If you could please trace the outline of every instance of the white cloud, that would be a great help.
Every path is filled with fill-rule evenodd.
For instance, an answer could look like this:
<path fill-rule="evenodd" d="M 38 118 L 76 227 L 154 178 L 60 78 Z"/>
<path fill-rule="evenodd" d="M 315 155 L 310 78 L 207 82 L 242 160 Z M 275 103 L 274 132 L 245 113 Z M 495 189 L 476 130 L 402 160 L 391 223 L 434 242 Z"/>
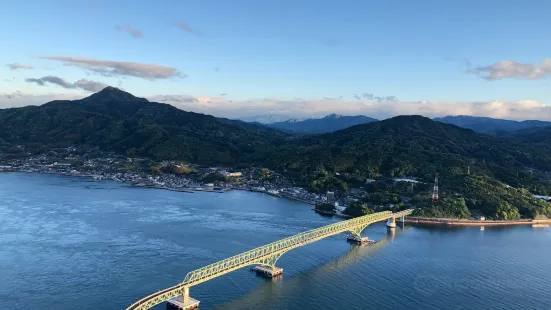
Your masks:
<path fill-rule="evenodd" d="M 150 80 L 176 78 L 186 78 L 185 74 L 180 73 L 177 69 L 170 67 L 153 64 L 148 64 L 131 62 L 119 61 L 101 60 L 85 58 L 60 56 L 43 56 L 38 58 L 62 62 L 65 66 L 74 66 L 85 70 L 94 73 L 109 77 L 118 76 L 130 76 Z"/>
<path fill-rule="evenodd" d="M 546 58 L 536 65 L 521 63 L 509 60 L 502 60 L 490 65 L 477 67 L 477 68 L 468 70 L 468 71 L 476 74 L 487 80 L 495 80 L 509 78 L 515 78 L 532 80 L 545 78 L 551 76 L 551 58 Z"/>
<path fill-rule="evenodd" d="M 182 95 L 175 96 L 169 95 L 148 97 L 149 101 L 154 101 L 168 103 L 184 110 L 193 111 L 224 117 L 243 117 L 268 114 L 300 116 L 321 116 L 333 113 L 348 115 L 354 115 L 361 114 L 381 119 L 399 115 L 406 115 L 417 114 L 432 117 L 451 115 L 469 115 L 521 120 L 530 119 L 551 120 L 551 106 L 533 100 L 511 101 L 465 102 L 438 102 L 434 101 L 414 102 L 397 101 L 393 102 L 375 100 L 371 101 L 331 99 L 304 100 L 300 99 L 288 100 L 281 100 L 266 98 L 241 101 L 233 101 L 220 97 L 213 97 Z"/>

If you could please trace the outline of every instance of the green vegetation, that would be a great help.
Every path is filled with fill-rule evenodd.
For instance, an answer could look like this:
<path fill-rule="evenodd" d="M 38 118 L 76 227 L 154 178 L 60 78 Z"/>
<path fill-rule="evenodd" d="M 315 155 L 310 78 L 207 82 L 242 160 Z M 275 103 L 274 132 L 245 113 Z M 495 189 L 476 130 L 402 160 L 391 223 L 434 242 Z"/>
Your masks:
<path fill-rule="evenodd" d="M 324 204 L 319 204 L 315 206 L 315 209 L 324 212 L 335 213 L 336 209 L 334 205 L 335 204 L 326 203 L 322 203 Z"/>
<path fill-rule="evenodd" d="M 221 174 L 217 172 L 212 172 L 214 173 L 210 173 L 204 176 L 203 176 L 202 180 L 205 182 L 224 182 L 228 181 L 228 178 Z"/>
<path fill-rule="evenodd" d="M 265 168 L 262 168 L 258 170 L 258 177 L 262 180 L 267 180 L 271 179 L 271 173 L 269 169 Z"/>
<path fill-rule="evenodd" d="M 352 204 L 346 207 L 344 211 L 343 210 L 343 214 L 348 215 L 354 217 L 362 216 L 374 213 L 374 212 L 376 212 L 371 209 L 369 209 L 366 205 L 358 203 L 354 204 Z"/>
<path fill-rule="evenodd" d="M 550 204 L 534 199 L 530 193 L 550 195 L 551 148 L 485 135 L 418 116 L 401 116 L 382 121 L 359 125 L 332 133 L 296 137 L 259 125 L 224 119 L 180 110 L 170 105 L 151 102 L 110 87 L 87 98 L 76 101 L 55 101 L 43 105 L 0 110 L 0 152 L 4 159 L 19 158 L 73 145 L 112 151 L 131 157 L 142 157 L 157 161 L 165 160 L 190 162 L 195 164 L 240 167 L 255 166 L 268 168 L 259 170 L 261 179 L 270 180 L 270 170 L 280 172 L 308 190 L 320 193 L 327 191 L 344 192 L 354 187 L 365 187 L 370 194 L 365 202 L 370 206 L 399 209 L 412 205 L 424 208 L 418 213 L 430 216 L 468 217 L 470 212 L 497 219 L 532 218 L 538 215 L 551 216 Z M 367 178 L 406 176 L 418 177 L 424 184 L 408 188 L 408 183 L 391 186 L 363 185 Z M 183 175 L 195 175 L 194 169 L 186 165 L 158 166 L 147 165 L 152 174 L 172 173 Z M 427 198 L 435 171 L 440 173 L 442 201 L 434 205 Z M 209 181 L 222 181 L 226 178 L 218 173 L 203 177 Z M 355 207 L 349 211 L 359 215 L 365 211 Z M 406 202 L 405 197 L 411 198 L 417 194 L 416 198 Z"/>
<path fill-rule="evenodd" d="M 181 160 L 198 164 L 231 166 L 241 163 L 252 163 L 260 161 L 272 150 L 283 143 L 288 135 L 276 130 L 244 122 L 221 119 L 212 116 L 184 111 L 167 104 L 150 102 L 114 88 L 109 87 L 83 100 L 71 101 L 55 101 L 39 106 L 33 106 L 0 110 L 0 131 L 2 141 L 13 145 L 19 144 L 52 147 L 60 147 L 88 145 L 97 146 L 106 151 L 113 151 L 131 157 L 140 156 L 158 160 Z M 21 150 L 15 147 L 10 150 L 16 156 Z"/>

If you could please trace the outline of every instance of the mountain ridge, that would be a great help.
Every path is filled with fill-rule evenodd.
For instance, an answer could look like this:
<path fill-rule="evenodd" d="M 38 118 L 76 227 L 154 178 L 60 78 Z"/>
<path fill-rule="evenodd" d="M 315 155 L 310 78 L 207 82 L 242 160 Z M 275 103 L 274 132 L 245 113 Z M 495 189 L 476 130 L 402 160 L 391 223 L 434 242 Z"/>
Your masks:
<path fill-rule="evenodd" d="M 481 117 L 462 115 L 458 115 L 456 116 L 449 116 L 433 118 L 433 120 L 440 122 L 454 125 L 465 128 L 468 128 L 478 132 L 492 134 L 496 134 L 500 132 L 509 132 L 538 127 L 546 127 L 551 126 L 551 122 L 549 121 L 531 120 L 519 121 L 503 119 L 499 119 L 486 117 Z"/>
<path fill-rule="evenodd" d="M 347 116 L 333 113 L 321 118 L 316 119 L 312 118 L 303 120 L 291 119 L 281 122 L 266 124 L 266 126 L 284 131 L 285 132 L 301 134 L 316 134 L 337 131 L 356 125 L 377 121 L 376 119 L 361 115 Z"/>

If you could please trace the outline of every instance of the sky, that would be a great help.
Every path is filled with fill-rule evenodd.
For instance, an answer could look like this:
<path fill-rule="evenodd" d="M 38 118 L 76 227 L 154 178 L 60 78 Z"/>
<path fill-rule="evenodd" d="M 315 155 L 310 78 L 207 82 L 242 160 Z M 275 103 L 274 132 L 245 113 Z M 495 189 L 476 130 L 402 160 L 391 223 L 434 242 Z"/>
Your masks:
<path fill-rule="evenodd" d="M 403 114 L 419 114 L 431 117 L 449 115 L 472 115 L 523 120 L 532 119 L 551 120 L 551 1 L 545 0 L 339 0 L 167 0 L 145 1 L 113 0 L 20 0 L 3 2 L 0 23 L 0 108 L 42 104 L 55 99 L 76 99 L 85 97 L 109 85 L 153 101 L 168 103 L 185 110 L 239 119 L 257 115 L 283 115 L 293 117 L 316 117 L 331 113 L 350 115 L 360 114 L 380 118 Z"/>

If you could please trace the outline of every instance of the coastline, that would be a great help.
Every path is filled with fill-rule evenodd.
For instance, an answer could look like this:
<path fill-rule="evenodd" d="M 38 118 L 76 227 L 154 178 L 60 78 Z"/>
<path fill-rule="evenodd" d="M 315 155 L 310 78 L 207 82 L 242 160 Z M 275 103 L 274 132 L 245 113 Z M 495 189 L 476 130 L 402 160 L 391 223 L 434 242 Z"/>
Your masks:
<path fill-rule="evenodd" d="M 501 221 L 487 220 L 483 221 L 477 220 L 449 219 L 450 218 L 435 218 L 413 217 L 406 217 L 403 223 L 416 224 L 432 225 L 447 226 L 498 226 L 521 225 L 526 225 L 551 224 L 551 219 L 539 220 L 524 219 L 518 220 L 505 220 Z"/>

